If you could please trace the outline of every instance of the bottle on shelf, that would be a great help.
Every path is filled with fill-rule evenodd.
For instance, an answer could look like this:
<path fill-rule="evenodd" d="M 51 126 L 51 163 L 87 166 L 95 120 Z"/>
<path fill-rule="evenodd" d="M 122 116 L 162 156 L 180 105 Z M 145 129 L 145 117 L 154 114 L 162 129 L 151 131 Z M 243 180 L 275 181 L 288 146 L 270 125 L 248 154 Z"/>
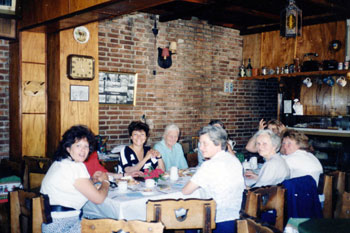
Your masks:
<path fill-rule="evenodd" d="M 251 60 L 249 57 L 248 62 L 248 64 L 246 68 L 246 75 L 247 77 L 251 77 L 252 75 L 252 71 Z"/>
<path fill-rule="evenodd" d="M 244 64 L 244 60 L 242 60 L 242 63 L 240 67 L 239 68 L 239 77 L 246 77 L 246 70 Z"/>

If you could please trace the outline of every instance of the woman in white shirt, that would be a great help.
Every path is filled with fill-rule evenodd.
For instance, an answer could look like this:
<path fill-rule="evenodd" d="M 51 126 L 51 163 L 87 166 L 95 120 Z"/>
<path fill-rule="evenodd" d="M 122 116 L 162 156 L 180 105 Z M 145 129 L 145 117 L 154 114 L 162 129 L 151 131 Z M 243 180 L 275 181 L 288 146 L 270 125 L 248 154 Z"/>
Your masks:
<path fill-rule="evenodd" d="M 40 192 L 48 195 L 51 208 L 52 223 L 42 224 L 42 232 L 45 233 L 64 233 L 68 232 L 77 233 L 81 232 L 81 226 L 80 221 L 81 209 L 88 200 L 96 204 L 101 204 L 105 199 L 108 193 L 109 185 L 108 177 L 106 173 L 102 172 L 94 177 L 98 181 L 102 183 L 99 189 L 94 186 L 86 167 L 83 163 L 93 151 L 95 139 L 93 133 L 85 126 L 79 125 L 72 127 L 65 132 L 54 156 L 55 161 L 51 166 L 43 179 Z"/>
<path fill-rule="evenodd" d="M 301 176 L 310 175 L 313 177 L 316 183 L 316 187 L 318 185 L 319 177 L 323 170 L 322 166 L 320 162 L 313 154 L 309 152 L 310 148 L 308 141 L 308 137 L 302 133 L 295 130 L 286 130 L 282 135 L 282 146 L 285 156 L 283 156 L 289 168 L 291 173 L 290 178 L 301 177 Z"/>
<path fill-rule="evenodd" d="M 256 145 L 257 151 L 260 156 L 264 157 L 266 161 L 257 175 L 253 171 L 249 170 L 245 172 L 245 177 L 256 180 L 254 187 L 258 187 L 270 185 L 276 185 L 280 183 L 289 178 L 290 174 L 289 168 L 284 160 L 278 153 L 281 144 L 281 140 L 279 136 L 270 130 L 259 130 L 254 136 L 256 139 Z"/>
<path fill-rule="evenodd" d="M 231 233 L 235 232 L 235 222 L 234 220 L 239 218 L 239 211 L 241 207 L 242 197 L 243 191 L 245 187 L 244 183 L 242 165 L 236 157 L 225 151 L 227 139 L 227 134 L 225 130 L 219 127 L 209 125 L 201 129 L 199 133 L 200 137 L 200 149 L 203 155 L 207 160 L 203 162 L 202 166 L 197 171 L 185 186 L 182 191 L 183 194 L 190 194 L 198 188 L 201 187 L 208 197 L 212 197 L 215 201 L 217 205 L 216 214 L 216 229 L 212 232 L 217 233 Z"/>

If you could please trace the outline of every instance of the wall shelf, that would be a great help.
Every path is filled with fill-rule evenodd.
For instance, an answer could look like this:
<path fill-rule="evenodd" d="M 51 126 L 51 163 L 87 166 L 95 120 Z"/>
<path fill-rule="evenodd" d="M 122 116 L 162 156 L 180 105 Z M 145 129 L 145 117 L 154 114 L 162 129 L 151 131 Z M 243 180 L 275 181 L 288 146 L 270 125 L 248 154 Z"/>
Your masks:
<path fill-rule="evenodd" d="M 283 74 L 275 75 L 277 74 L 271 75 L 263 75 L 248 77 L 240 77 L 239 80 L 247 80 L 264 79 L 288 77 L 292 78 L 293 77 L 297 77 L 316 76 L 337 75 L 342 75 L 347 73 L 350 72 L 350 70 L 329 70 L 327 71 L 321 71 L 303 72 L 299 72 L 288 74 Z"/>

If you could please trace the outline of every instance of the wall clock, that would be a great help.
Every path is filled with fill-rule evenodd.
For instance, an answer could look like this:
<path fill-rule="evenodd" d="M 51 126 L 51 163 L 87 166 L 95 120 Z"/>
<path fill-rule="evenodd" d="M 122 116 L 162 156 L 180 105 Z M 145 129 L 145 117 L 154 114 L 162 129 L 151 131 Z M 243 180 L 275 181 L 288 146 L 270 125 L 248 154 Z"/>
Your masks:
<path fill-rule="evenodd" d="M 93 80 L 95 75 L 95 62 L 94 57 L 90 56 L 76 55 L 72 54 L 67 57 L 67 75 L 69 79 L 78 80 Z"/>
<path fill-rule="evenodd" d="M 86 27 L 82 26 L 78 27 L 76 27 L 73 32 L 74 38 L 77 42 L 82 43 L 82 44 L 88 42 L 89 38 L 90 34 L 89 36 L 89 31 Z"/>

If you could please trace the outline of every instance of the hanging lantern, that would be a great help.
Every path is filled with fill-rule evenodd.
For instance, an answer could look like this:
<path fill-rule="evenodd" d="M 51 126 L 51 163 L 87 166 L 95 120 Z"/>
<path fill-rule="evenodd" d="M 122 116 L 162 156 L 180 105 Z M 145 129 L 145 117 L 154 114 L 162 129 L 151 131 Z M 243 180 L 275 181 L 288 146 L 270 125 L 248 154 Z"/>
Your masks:
<path fill-rule="evenodd" d="M 286 8 L 281 11 L 281 22 L 280 35 L 286 37 L 293 37 L 300 36 L 302 31 L 302 11 L 296 6 L 295 1 L 296 0 L 289 0 L 289 4 Z"/>

